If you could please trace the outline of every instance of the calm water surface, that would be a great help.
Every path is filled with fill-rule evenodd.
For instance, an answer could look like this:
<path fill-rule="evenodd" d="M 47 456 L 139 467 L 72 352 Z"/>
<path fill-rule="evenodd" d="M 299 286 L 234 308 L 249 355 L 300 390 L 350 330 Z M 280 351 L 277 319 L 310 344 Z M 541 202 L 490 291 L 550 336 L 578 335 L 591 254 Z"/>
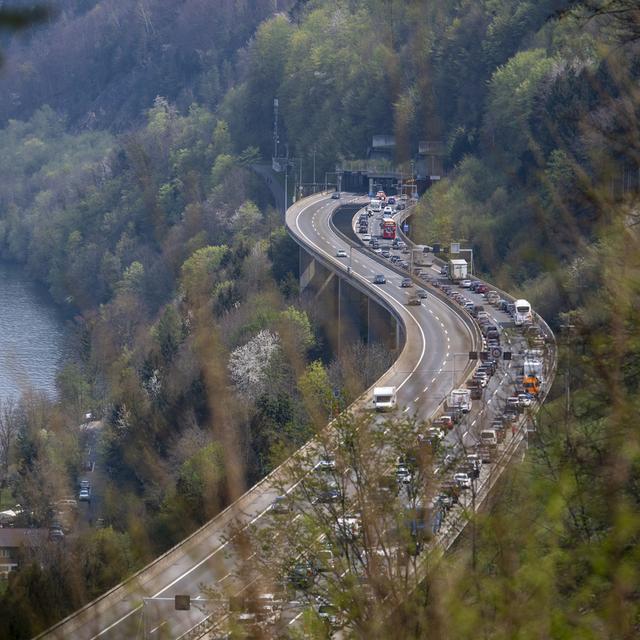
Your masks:
<path fill-rule="evenodd" d="M 69 354 L 69 344 L 63 316 L 48 296 L 46 290 L 30 282 L 19 266 L 0 263 L 0 399 L 18 398 L 21 392 L 29 388 L 44 392 L 51 397 L 55 397 L 55 376 L 59 368 Z"/>

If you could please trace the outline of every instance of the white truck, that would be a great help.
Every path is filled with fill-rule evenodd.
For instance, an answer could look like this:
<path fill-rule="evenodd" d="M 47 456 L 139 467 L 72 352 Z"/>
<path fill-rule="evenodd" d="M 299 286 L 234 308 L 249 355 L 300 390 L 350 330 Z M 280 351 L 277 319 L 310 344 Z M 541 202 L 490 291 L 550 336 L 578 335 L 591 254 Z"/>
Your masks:
<path fill-rule="evenodd" d="M 451 259 L 449 262 L 448 272 L 449 274 L 449 278 L 454 282 L 466 279 L 468 274 L 468 265 L 466 260 L 462 259 Z"/>
<path fill-rule="evenodd" d="M 383 203 L 378 199 L 373 198 L 370 202 L 369 208 L 372 212 L 377 213 L 381 212 L 383 209 Z"/>
<path fill-rule="evenodd" d="M 390 411 L 396 408 L 397 400 L 396 393 L 397 391 L 395 386 L 391 386 L 389 387 L 375 387 L 373 393 L 373 406 L 376 411 Z"/>
<path fill-rule="evenodd" d="M 464 413 L 468 413 L 471 409 L 471 389 L 459 388 L 451 391 L 448 404 L 450 408 L 458 408 Z"/>

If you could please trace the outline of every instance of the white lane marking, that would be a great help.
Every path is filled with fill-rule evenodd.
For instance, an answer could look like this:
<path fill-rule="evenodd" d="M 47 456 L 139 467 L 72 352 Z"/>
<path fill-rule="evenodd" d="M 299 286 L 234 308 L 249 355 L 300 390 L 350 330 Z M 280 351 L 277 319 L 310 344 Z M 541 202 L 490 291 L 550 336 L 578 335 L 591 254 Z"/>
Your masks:
<path fill-rule="evenodd" d="M 165 621 L 162 621 L 159 625 L 149 631 L 150 634 L 154 633 L 163 626 L 167 624 L 167 623 L 166 619 Z"/>
<path fill-rule="evenodd" d="M 421 396 L 417 396 L 413 401 L 415 403 L 417 403 L 420 397 Z"/>
<path fill-rule="evenodd" d="M 302 611 L 291 620 L 288 624 L 291 625 L 294 623 L 303 615 L 304 611 Z"/>

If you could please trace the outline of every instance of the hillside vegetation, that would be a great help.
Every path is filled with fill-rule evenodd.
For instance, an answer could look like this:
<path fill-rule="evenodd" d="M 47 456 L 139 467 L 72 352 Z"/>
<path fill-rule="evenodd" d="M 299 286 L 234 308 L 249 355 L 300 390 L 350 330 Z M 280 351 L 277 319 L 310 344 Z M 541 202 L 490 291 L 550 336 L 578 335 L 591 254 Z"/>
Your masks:
<path fill-rule="evenodd" d="M 249 167 L 272 153 L 273 99 L 279 98 L 281 143 L 304 162 L 304 179 L 309 183 L 314 152 L 320 176 L 340 159 L 364 158 L 373 134 L 395 133 L 397 163 L 408 163 L 419 139 L 445 143 L 447 176 L 422 197 L 412 221 L 414 238 L 421 242 L 464 240 L 472 244 L 479 269 L 502 287 L 522 292 L 558 331 L 562 354 L 557 386 L 538 423 L 539 442 L 504 482 L 493 510 L 478 521 L 478 555 L 472 568 L 463 552 L 408 606 L 402 637 L 634 638 L 638 632 L 640 469 L 638 429 L 640 252 L 636 227 L 639 154 L 637 10 L 632 2 L 578 2 L 514 0 L 334 0 L 234 2 L 122 2 L 66 0 L 51 23 L 5 40 L 0 99 L 0 256 L 21 262 L 72 315 L 78 357 L 60 373 L 58 403 L 31 395 L 3 413 L 17 426 L 1 481 L 18 503 L 30 506 L 34 525 L 46 525 L 50 503 L 74 490 L 81 466 L 80 436 L 75 427 L 88 406 L 104 419 L 100 460 L 111 481 L 103 506 L 107 529 L 87 531 L 65 555 L 31 558 L 0 598 L 0 621 L 8 637 L 29 637 L 114 584 L 204 522 L 313 434 L 336 407 L 331 389 L 340 388 L 345 403 L 390 364 L 391 356 L 376 345 L 355 345 L 337 361 L 316 309 L 297 296 L 295 252 L 266 189 Z"/>

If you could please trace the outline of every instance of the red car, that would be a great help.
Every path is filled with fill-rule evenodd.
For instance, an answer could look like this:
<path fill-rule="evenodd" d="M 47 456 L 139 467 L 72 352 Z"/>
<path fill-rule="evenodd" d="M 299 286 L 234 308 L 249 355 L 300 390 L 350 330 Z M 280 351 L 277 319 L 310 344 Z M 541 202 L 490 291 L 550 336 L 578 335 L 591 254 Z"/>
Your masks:
<path fill-rule="evenodd" d="M 481 293 L 479 294 L 485 293 L 489 290 L 488 289 L 487 285 L 483 284 L 478 284 L 475 290 L 476 293 Z"/>

